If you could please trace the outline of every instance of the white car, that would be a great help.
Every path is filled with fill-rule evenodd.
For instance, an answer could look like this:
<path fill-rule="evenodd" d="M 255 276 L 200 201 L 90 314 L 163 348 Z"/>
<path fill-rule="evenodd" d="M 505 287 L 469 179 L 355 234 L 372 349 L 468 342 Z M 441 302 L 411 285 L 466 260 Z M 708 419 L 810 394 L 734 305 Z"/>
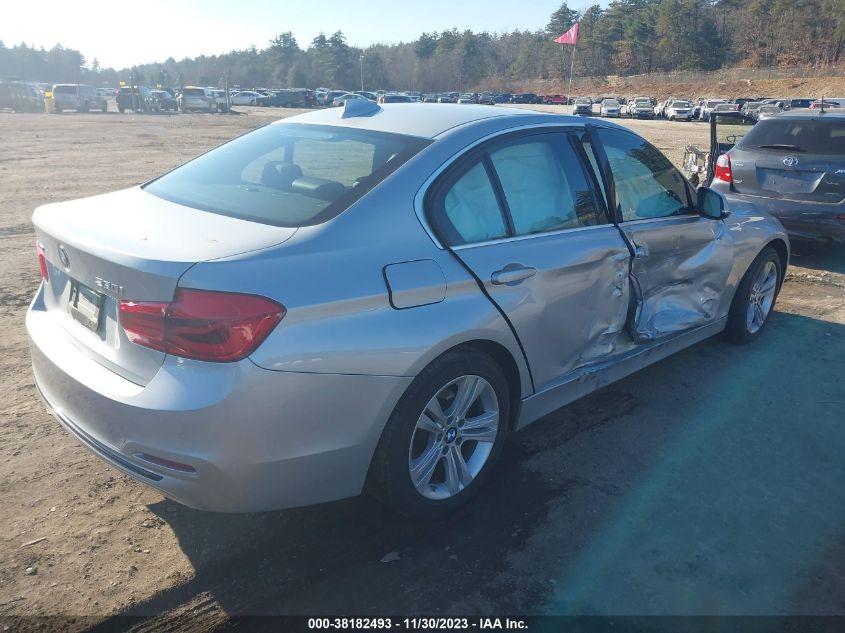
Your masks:
<path fill-rule="evenodd" d="M 235 94 L 231 97 L 231 105 L 256 105 L 257 101 L 262 95 L 253 91 L 242 91 Z"/>
<path fill-rule="evenodd" d="M 705 101 L 701 106 L 699 118 L 705 121 L 709 121 L 710 113 L 715 109 L 717 105 L 727 103 L 727 100 L 723 99 L 711 99 Z"/>
<path fill-rule="evenodd" d="M 672 121 L 679 120 L 684 120 L 688 121 L 692 119 L 693 115 L 693 107 L 691 103 L 687 101 L 677 100 L 673 100 L 672 105 L 667 106 L 665 112 L 665 117 Z"/>
<path fill-rule="evenodd" d="M 602 101 L 600 107 L 600 115 L 604 117 L 620 117 L 621 113 L 621 104 L 615 99 L 608 98 Z"/>

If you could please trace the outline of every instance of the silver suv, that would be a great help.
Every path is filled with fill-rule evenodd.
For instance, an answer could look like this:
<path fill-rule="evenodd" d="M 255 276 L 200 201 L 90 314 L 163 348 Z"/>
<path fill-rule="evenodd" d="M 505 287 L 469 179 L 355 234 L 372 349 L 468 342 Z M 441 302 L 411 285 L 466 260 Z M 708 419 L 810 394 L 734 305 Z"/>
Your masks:
<path fill-rule="evenodd" d="M 58 84 L 53 86 L 52 91 L 55 104 L 55 111 L 59 112 L 70 109 L 80 112 L 87 112 L 91 110 L 99 110 L 104 113 L 108 110 L 107 98 L 103 95 L 99 93 L 95 87 L 84 84 Z"/>

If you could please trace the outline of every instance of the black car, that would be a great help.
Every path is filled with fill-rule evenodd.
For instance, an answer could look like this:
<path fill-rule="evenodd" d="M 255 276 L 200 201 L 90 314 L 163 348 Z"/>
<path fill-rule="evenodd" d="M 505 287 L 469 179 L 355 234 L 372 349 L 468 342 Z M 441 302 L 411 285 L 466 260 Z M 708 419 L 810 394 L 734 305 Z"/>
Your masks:
<path fill-rule="evenodd" d="M 156 89 L 150 91 L 148 101 L 150 105 L 150 109 L 155 112 L 160 111 L 178 111 L 178 106 L 176 98 L 169 91 Z"/>
<path fill-rule="evenodd" d="M 509 101 L 510 103 L 521 104 L 537 104 L 542 103 L 542 99 L 536 94 L 532 93 L 520 93 L 512 95 Z"/>
<path fill-rule="evenodd" d="M 127 110 L 132 110 L 138 112 L 149 112 L 151 109 L 150 96 L 150 92 L 149 88 L 142 86 L 128 87 L 130 86 L 124 86 L 119 88 L 118 92 L 116 96 L 116 101 L 119 112 L 123 113 Z"/>
<path fill-rule="evenodd" d="M 576 98 L 573 113 L 577 115 L 593 115 L 593 101 L 588 97 L 580 97 Z"/>
<path fill-rule="evenodd" d="M 255 101 L 257 105 L 268 107 L 288 107 L 299 108 L 314 107 L 317 103 L 315 94 L 312 90 L 294 89 L 284 89 L 271 92 L 268 96 L 260 97 Z M 344 92 L 334 91 L 327 94 L 338 96 L 345 94 Z M 327 98 L 326 105 L 331 105 L 332 102 Z"/>

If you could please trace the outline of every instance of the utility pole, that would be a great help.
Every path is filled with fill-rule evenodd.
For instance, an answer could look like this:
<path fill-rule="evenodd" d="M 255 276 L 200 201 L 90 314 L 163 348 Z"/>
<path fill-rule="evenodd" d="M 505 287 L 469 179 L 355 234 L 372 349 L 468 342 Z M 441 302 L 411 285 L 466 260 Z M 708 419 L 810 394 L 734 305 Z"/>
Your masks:
<path fill-rule="evenodd" d="M 360 70 L 361 90 L 363 93 L 364 89 L 363 68 L 364 53 L 362 52 L 359 59 L 360 63 Z"/>

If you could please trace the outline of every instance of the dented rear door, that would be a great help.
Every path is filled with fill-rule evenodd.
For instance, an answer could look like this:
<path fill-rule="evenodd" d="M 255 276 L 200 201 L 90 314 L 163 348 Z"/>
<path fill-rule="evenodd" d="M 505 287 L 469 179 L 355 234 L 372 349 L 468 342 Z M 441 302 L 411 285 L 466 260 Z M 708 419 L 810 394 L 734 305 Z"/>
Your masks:
<path fill-rule="evenodd" d="M 639 341 L 652 340 L 707 324 L 717 319 L 720 302 L 733 261 L 733 241 L 722 221 L 704 218 L 695 211 L 690 190 L 684 178 L 658 150 L 636 135 L 623 130 L 604 128 L 597 131 L 612 177 L 612 206 L 616 208 L 618 225 L 632 249 L 630 273 L 632 304 L 628 323 L 632 336 Z"/>
<path fill-rule="evenodd" d="M 536 391 L 542 391 L 573 370 L 613 355 L 624 332 L 629 300 L 628 272 L 630 255 L 623 237 L 613 224 L 608 222 L 581 161 L 580 150 L 566 133 L 519 133 L 480 147 L 438 185 L 430 205 L 430 216 L 456 255 L 474 275 L 490 299 L 497 305 L 517 335 L 529 363 Z"/>

